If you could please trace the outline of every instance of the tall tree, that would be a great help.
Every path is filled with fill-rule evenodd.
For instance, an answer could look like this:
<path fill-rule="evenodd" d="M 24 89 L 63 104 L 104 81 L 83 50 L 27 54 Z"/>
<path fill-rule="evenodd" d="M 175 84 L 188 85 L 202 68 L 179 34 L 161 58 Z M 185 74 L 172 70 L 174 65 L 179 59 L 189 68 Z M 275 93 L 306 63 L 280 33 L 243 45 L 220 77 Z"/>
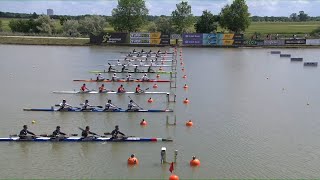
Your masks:
<path fill-rule="evenodd" d="M 191 6 L 186 2 L 182 1 L 181 3 L 177 4 L 176 5 L 176 10 L 173 11 L 171 15 L 172 17 L 172 24 L 175 28 L 178 34 L 179 33 L 183 33 L 187 31 L 188 28 L 189 30 L 191 25 L 192 26 L 194 22 L 194 19 L 191 10 Z"/>
<path fill-rule="evenodd" d="M 298 19 L 298 17 L 296 13 L 292 13 L 290 16 L 290 19 L 293 21 L 297 21 Z"/>
<path fill-rule="evenodd" d="M 81 35 L 79 31 L 80 25 L 78 21 L 79 20 L 66 20 L 63 25 L 63 31 L 65 35 L 73 37 L 76 37 Z"/>
<path fill-rule="evenodd" d="M 164 16 L 162 16 L 158 18 L 155 22 L 155 23 L 157 27 L 157 31 L 158 31 L 164 34 L 169 34 L 174 32 L 174 30 L 170 22 L 170 19 Z"/>
<path fill-rule="evenodd" d="M 56 32 L 56 29 L 54 20 L 49 17 L 50 16 L 44 15 L 39 16 L 36 20 L 36 21 L 39 25 L 37 27 L 38 30 L 43 33 L 48 33 L 50 35 Z"/>
<path fill-rule="evenodd" d="M 308 18 L 308 14 L 304 13 L 304 11 L 299 11 L 299 16 L 298 14 L 299 21 L 307 21 L 309 17 Z"/>
<path fill-rule="evenodd" d="M 249 27 L 250 23 L 250 14 L 248 11 L 248 7 L 245 0 L 234 0 L 232 4 L 231 5 L 227 5 L 223 8 L 222 9 L 220 15 L 220 19 L 219 23 L 222 28 L 225 28 L 236 33 L 237 33 L 241 32 L 246 30 L 245 29 Z"/>
<path fill-rule="evenodd" d="M 143 0 L 118 0 L 118 3 L 117 8 L 112 9 L 112 17 L 111 24 L 114 28 L 117 31 L 128 32 L 137 31 L 144 23 L 148 14 L 148 9 L 146 8 L 145 1 Z"/>
<path fill-rule="evenodd" d="M 217 19 L 219 19 L 213 15 L 210 11 L 204 10 L 200 18 L 197 21 L 195 25 L 196 32 L 199 33 L 207 33 L 216 32 L 218 25 Z"/>
<path fill-rule="evenodd" d="M 106 23 L 106 19 L 103 17 L 95 15 L 91 16 L 88 16 L 83 19 L 82 19 L 79 21 L 80 25 L 80 30 L 82 34 L 86 34 L 89 35 L 91 34 L 96 35 L 100 34 L 104 30 Z"/>

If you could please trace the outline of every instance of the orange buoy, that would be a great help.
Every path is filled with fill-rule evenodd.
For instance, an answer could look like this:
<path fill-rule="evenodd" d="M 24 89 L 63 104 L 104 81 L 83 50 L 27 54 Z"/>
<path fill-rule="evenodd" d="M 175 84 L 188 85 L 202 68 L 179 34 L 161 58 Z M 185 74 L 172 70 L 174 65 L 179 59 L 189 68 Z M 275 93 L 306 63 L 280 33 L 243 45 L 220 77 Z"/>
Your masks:
<path fill-rule="evenodd" d="M 147 125 L 147 121 L 146 123 L 145 119 L 142 119 L 142 121 L 140 123 L 141 126 L 146 126 Z"/>
<path fill-rule="evenodd" d="M 148 99 L 148 103 L 152 103 L 154 101 L 151 97 Z"/>
<path fill-rule="evenodd" d="M 162 71 L 163 70 L 161 66 L 159 69 L 159 71 Z"/>
<path fill-rule="evenodd" d="M 155 76 L 158 78 L 160 78 L 160 75 L 158 74 Z"/>
<path fill-rule="evenodd" d="M 191 161 L 190 162 L 190 166 L 200 166 L 200 162 L 199 159 L 198 159 L 194 156 L 193 156 Z"/>
<path fill-rule="evenodd" d="M 186 83 L 183 88 L 186 89 L 188 88 L 188 85 Z"/>
<path fill-rule="evenodd" d="M 136 158 L 134 154 L 132 154 L 131 157 L 129 157 L 127 162 L 129 166 L 130 165 L 137 165 L 139 162 L 137 158 Z"/>
<path fill-rule="evenodd" d="M 192 127 L 193 125 L 193 123 L 190 119 L 186 124 L 187 127 Z"/>
<path fill-rule="evenodd" d="M 186 74 L 185 76 L 184 74 L 183 78 L 187 78 Z"/>
<path fill-rule="evenodd" d="M 174 174 L 172 174 L 171 176 L 170 174 L 169 180 L 179 180 L 179 176 L 178 176 Z"/>
<path fill-rule="evenodd" d="M 158 86 L 159 85 L 155 84 L 154 83 L 153 88 L 158 88 Z"/>
<path fill-rule="evenodd" d="M 188 104 L 189 102 L 188 98 L 186 98 L 183 102 L 184 104 Z"/>

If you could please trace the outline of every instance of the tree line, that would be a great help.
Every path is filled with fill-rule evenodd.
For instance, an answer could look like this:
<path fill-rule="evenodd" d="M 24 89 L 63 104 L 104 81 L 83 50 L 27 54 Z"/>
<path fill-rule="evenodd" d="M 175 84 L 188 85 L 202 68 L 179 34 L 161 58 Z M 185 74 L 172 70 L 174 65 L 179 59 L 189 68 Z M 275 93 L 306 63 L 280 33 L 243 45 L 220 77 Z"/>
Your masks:
<path fill-rule="evenodd" d="M 225 31 L 237 33 L 244 32 L 249 26 L 252 21 L 301 21 L 316 20 L 316 17 L 310 17 L 302 11 L 290 15 L 290 17 L 264 17 L 254 16 L 250 17 L 249 10 L 245 0 L 235 0 L 230 4 L 224 6 L 219 14 L 215 15 L 209 10 L 204 10 L 201 16 L 196 17 L 192 13 L 192 7 L 188 3 L 183 1 L 177 4 L 175 10 L 171 12 L 171 16 L 150 16 L 144 0 L 118 0 L 118 6 L 112 10 L 112 16 L 82 15 L 84 16 L 68 16 L 52 15 L 54 16 L 39 15 L 35 13 L 30 14 L 16 13 L 0 12 L 0 17 L 13 18 L 22 18 L 20 19 L 12 19 L 9 24 L 12 32 L 34 33 L 63 34 L 67 36 L 77 36 L 94 34 L 98 34 L 104 31 L 106 24 L 110 24 L 116 32 L 134 32 L 139 31 L 143 28 L 148 31 L 153 32 L 161 32 L 166 34 L 173 33 L 186 33 L 190 32 L 205 33 L 212 33 L 217 31 L 218 26 Z M 57 28 L 56 23 L 58 21 L 62 28 Z M 0 32 L 2 29 L 2 24 L 0 19 Z"/>

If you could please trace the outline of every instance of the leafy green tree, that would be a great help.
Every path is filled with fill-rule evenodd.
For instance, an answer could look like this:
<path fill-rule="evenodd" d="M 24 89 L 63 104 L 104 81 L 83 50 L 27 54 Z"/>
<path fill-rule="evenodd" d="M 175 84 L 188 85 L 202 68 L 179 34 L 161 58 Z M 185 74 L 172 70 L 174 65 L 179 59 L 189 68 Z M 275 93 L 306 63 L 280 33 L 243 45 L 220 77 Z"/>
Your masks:
<path fill-rule="evenodd" d="M 308 14 L 304 13 L 304 11 L 299 11 L 299 16 L 298 14 L 299 21 L 307 21 L 309 17 L 308 18 Z"/>
<path fill-rule="evenodd" d="M 298 19 L 298 17 L 296 13 L 292 13 L 290 16 L 290 19 L 293 21 L 297 21 Z"/>
<path fill-rule="evenodd" d="M 156 22 L 150 22 L 147 27 L 147 31 L 150 32 L 157 32 L 158 30 L 157 31 L 157 27 L 155 23 Z"/>
<path fill-rule="evenodd" d="M 79 21 L 80 25 L 80 32 L 83 34 L 91 35 L 89 34 L 97 35 L 104 31 L 104 30 L 106 23 L 106 19 L 103 17 L 96 15 L 92 15 L 94 16 L 87 16 Z"/>
<path fill-rule="evenodd" d="M 64 22 L 63 27 L 63 33 L 68 36 L 75 37 L 77 37 L 81 35 L 79 31 L 80 25 L 78 21 L 79 20 L 68 20 Z"/>
<path fill-rule="evenodd" d="M 196 32 L 199 33 L 209 33 L 216 32 L 218 25 L 217 18 L 209 11 L 205 10 L 201 16 L 197 21 L 195 25 Z"/>
<path fill-rule="evenodd" d="M 177 33 L 184 33 L 189 27 L 193 25 L 194 21 L 194 18 L 191 11 L 191 6 L 186 2 L 182 1 L 181 3 L 177 4 L 176 5 L 176 10 L 173 11 L 171 15 L 172 16 L 171 21 L 172 19 L 172 24 L 176 30 Z"/>
<path fill-rule="evenodd" d="M 111 24 L 114 28 L 116 31 L 127 32 L 137 31 L 144 23 L 148 14 L 148 9 L 146 8 L 145 1 L 143 0 L 118 0 L 118 3 L 117 8 L 112 9 L 112 17 Z"/>
<path fill-rule="evenodd" d="M 36 21 L 38 24 L 37 28 L 40 32 L 44 33 L 48 33 L 50 35 L 56 32 L 56 29 L 54 20 L 49 17 L 50 16 L 44 15 L 39 16 L 36 20 Z"/>
<path fill-rule="evenodd" d="M 164 34 L 169 34 L 174 32 L 174 30 L 171 24 L 170 19 L 164 16 L 162 16 L 158 18 L 155 22 L 155 23 L 157 27 L 157 31 L 158 31 Z"/>
<path fill-rule="evenodd" d="M 227 5 L 223 8 L 222 9 L 220 15 L 220 19 L 219 23 L 222 28 L 225 28 L 236 33 L 242 32 L 246 30 L 245 29 L 249 27 L 250 23 L 250 14 L 248 11 L 248 7 L 245 0 L 234 0 L 232 4 L 231 5 Z"/>
<path fill-rule="evenodd" d="M 313 37 L 314 36 L 320 37 L 320 27 L 319 27 L 315 29 L 310 33 Z"/>
<path fill-rule="evenodd" d="M 34 19 L 38 18 L 37 12 L 36 14 L 35 11 L 32 15 L 32 19 Z"/>
<path fill-rule="evenodd" d="M 67 17 L 63 16 L 60 16 L 59 19 L 61 25 L 63 26 L 64 25 L 64 21 L 65 22 L 68 20 Z"/>

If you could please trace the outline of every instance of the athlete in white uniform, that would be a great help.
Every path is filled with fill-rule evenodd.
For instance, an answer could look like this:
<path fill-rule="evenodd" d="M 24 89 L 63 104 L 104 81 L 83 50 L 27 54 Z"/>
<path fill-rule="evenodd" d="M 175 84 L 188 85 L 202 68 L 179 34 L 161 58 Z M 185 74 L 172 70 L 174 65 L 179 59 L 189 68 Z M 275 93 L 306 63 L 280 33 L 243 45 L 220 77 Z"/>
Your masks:
<path fill-rule="evenodd" d="M 134 100 L 130 100 L 129 104 L 128 105 L 128 110 L 132 110 L 130 111 L 135 110 L 139 110 L 140 108 L 132 101 Z"/>
<path fill-rule="evenodd" d="M 143 81 L 148 81 L 150 79 L 147 77 L 147 73 L 146 75 L 145 73 L 141 79 Z"/>
<path fill-rule="evenodd" d="M 117 78 L 116 73 L 114 73 L 112 77 L 112 81 L 117 81 L 118 80 L 118 76 Z"/>
<path fill-rule="evenodd" d="M 90 105 L 88 100 L 85 100 L 85 103 L 82 104 L 82 109 L 80 110 L 93 110 L 94 108 L 94 107 Z"/>
<path fill-rule="evenodd" d="M 110 99 L 109 99 L 105 106 L 105 109 L 103 110 L 112 110 L 119 109 L 117 106 L 113 105 Z"/>
<path fill-rule="evenodd" d="M 100 74 L 102 73 L 100 73 L 98 74 L 96 80 L 97 78 L 97 81 L 106 79 Z"/>

